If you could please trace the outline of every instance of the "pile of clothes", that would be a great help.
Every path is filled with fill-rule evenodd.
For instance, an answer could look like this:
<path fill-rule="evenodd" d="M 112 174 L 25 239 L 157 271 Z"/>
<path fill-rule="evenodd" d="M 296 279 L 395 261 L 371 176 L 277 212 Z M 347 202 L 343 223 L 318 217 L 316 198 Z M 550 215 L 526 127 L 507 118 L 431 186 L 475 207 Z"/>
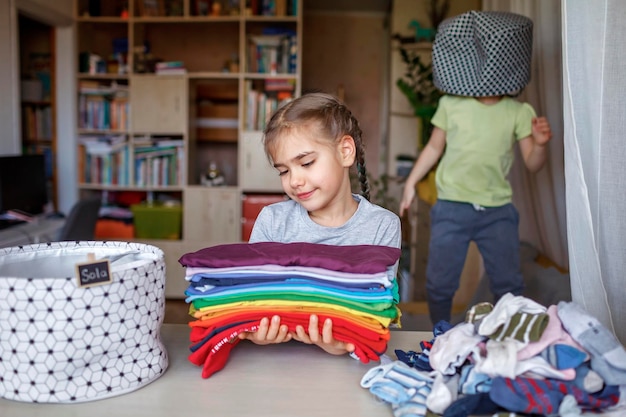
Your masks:
<path fill-rule="evenodd" d="M 626 350 L 609 330 L 577 304 L 563 301 L 547 307 L 521 296 L 514 296 L 508 293 L 494 305 L 487 303 L 475 304 L 466 314 L 465 321 L 454 326 L 444 320 L 434 326 L 433 339 L 421 341 L 421 352 L 396 350 L 397 360 L 390 360 L 369 370 L 361 380 L 361 385 L 381 400 L 391 405 L 395 417 L 416 417 L 434 414 L 450 417 L 464 417 L 472 415 L 506 416 L 539 415 L 579 416 L 586 411 L 591 413 L 618 410 L 626 414 L 626 398 L 619 393 L 626 391 Z"/>
<path fill-rule="evenodd" d="M 190 322 L 190 362 L 202 367 L 202 377 L 207 378 L 224 367 L 230 352 L 238 343 L 240 334 L 257 330 L 261 319 L 278 315 L 293 333 L 298 325 L 307 330 L 310 316 L 315 313 L 319 317 L 320 333 L 326 319 L 332 319 L 334 339 L 355 345 L 354 356 L 362 362 L 378 361 L 386 350 L 390 335 L 390 327 L 399 325 L 398 288 L 395 272 L 401 251 L 396 248 L 372 245 L 338 246 L 321 244 L 260 242 L 256 243 L 238 243 L 213 246 L 183 255 L 179 261 L 185 268 L 185 275 L 189 285 L 185 293 L 194 320 Z"/>

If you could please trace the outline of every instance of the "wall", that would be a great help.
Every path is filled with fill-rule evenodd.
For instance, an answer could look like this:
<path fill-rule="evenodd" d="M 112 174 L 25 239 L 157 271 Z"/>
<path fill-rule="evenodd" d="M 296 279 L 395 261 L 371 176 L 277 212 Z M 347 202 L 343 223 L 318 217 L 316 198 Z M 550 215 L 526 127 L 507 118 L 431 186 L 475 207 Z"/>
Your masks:
<path fill-rule="evenodd" d="M 336 94 L 338 89 L 343 86 L 345 93 L 344 100 L 360 123 L 366 147 L 366 166 L 374 177 L 378 176 L 380 155 L 379 144 L 383 138 L 383 125 L 380 105 L 385 102 L 383 80 L 386 73 L 388 48 L 388 33 L 385 23 L 387 18 L 385 12 L 344 10 L 346 11 L 315 11 L 305 12 L 303 24 L 303 49 L 302 64 L 303 92 L 315 90 Z"/>
<path fill-rule="evenodd" d="M 13 0 L 0 0 L 0 89 L 3 93 L 3 97 L 0 101 L 0 126 L 2 126 L 2 135 L 0 138 L 0 154 L 19 154 L 19 111 L 18 92 L 19 80 L 18 67 L 16 63 L 18 55 L 17 48 L 17 23 Z"/>

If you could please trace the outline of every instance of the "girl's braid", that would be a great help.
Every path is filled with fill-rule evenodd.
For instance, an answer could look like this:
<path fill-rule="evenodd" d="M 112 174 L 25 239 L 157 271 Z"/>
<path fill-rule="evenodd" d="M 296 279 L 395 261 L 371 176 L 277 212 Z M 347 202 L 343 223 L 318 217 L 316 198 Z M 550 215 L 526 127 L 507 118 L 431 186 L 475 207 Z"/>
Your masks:
<path fill-rule="evenodd" d="M 362 133 L 358 121 L 344 105 L 344 109 L 348 112 L 349 120 L 349 127 L 348 132 L 354 139 L 356 150 L 356 170 L 361 189 L 361 194 L 366 200 L 370 201 L 370 189 L 365 160 L 365 152 L 362 137 Z"/>

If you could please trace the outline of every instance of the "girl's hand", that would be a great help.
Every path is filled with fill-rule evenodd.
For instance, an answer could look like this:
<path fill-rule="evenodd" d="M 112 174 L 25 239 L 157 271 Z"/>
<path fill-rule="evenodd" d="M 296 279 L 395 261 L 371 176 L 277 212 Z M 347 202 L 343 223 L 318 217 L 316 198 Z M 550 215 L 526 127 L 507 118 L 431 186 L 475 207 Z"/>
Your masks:
<path fill-rule="evenodd" d="M 544 146 L 551 139 L 552 135 L 551 129 L 549 123 L 545 117 L 535 117 L 532 121 L 532 134 L 535 144 L 540 146 Z"/>
<path fill-rule="evenodd" d="M 355 350 L 354 344 L 341 342 L 334 339 L 332 331 L 332 321 L 328 318 L 324 323 L 321 335 L 319 332 L 319 327 L 318 317 L 315 315 L 311 315 L 308 327 L 308 332 L 300 325 L 296 327 L 296 331 L 293 335 L 293 339 L 308 344 L 315 344 L 327 352 L 334 355 L 341 355 Z"/>
<path fill-rule="evenodd" d="M 244 332 L 238 335 L 239 339 L 245 340 L 249 340 L 258 345 L 264 345 L 282 343 L 290 341 L 292 338 L 292 334 L 288 332 L 288 325 L 280 325 L 280 316 L 273 316 L 271 321 L 267 318 L 263 318 L 260 322 L 258 330 L 254 332 Z"/>

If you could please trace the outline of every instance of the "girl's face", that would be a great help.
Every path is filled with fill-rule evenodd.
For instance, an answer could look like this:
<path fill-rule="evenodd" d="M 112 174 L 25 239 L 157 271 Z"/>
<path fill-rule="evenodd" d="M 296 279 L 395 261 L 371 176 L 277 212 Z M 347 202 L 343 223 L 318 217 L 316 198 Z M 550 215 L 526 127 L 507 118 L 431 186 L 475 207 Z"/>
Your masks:
<path fill-rule="evenodd" d="M 296 129 L 288 133 L 286 137 L 280 139 L 273 150 L 272 159 L 281 179 L 283 189 L 289 197 L 299 203 L 312 215 L 336 214 L 340 210 L 353 202 L 349 177 L 349 169 L 355 159 L 355 151 L 354 140 L 349 136 L 344 136 L 337 144 L 322 138 L 318 140 L 311 138 L 310 132 Z"/>

